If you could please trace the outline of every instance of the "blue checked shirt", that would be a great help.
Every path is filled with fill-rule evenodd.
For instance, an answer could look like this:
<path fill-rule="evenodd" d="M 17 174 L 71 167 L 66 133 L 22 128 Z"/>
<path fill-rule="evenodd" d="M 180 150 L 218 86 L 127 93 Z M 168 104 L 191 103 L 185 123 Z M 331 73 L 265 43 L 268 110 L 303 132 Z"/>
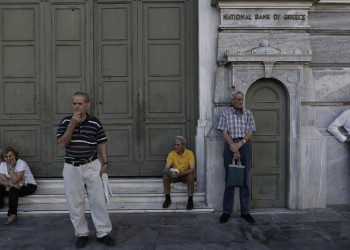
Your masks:
<path fill-rule="evenodd" d="M 219 130 L 228 132 L 232 139 L 237 138 L 243 138 L 247 132 L 252 132 L 256 130 L 256 127 L 254 119 L 252 112 L 249 111 L 245 109 L 242 109 L 242 114 L 238 115 L 233 107 L 231 107 L 225 110 L 224 110 L 220 117 L 219 121 L 216 128 Z"/>

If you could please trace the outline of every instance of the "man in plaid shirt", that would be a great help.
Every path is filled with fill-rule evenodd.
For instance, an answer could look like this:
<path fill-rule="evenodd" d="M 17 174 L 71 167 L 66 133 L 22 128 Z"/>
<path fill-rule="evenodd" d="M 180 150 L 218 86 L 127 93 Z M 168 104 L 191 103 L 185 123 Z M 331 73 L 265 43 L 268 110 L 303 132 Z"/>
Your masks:
<path fill-rule="evenodd" d="M 248 206 L 250 197 L 249 184 L 249 175 L 251 160 L 251 148 L 250 141 L 252 137 L 252 134 L 256 129 L 254 118 L 252 112 L 243 108 L 244 94 L 240 91 L 236 91 L 232 96 L 231 103 L 233 107 L 224 110 L 220 117 L 217 127 L 218 130 L 222 131 L 224 140 L 225 141 L 224 152 L 225 182 L 227 182 L 228 174 L 228 167 L 232 162 L 234 158 L 236 160 L 241 159 L 241 164 L 245 166 L 244 183 L 243 187 L 240 187 L 240 205 L 241 217 L 250 223 L 254 223 L 255 222 L 253 218 L 249 213 L 249 208 Z M 233 210 L 234 191 L 234 187 L 227 187 L 225 186 L 223 201 L 223 213 L 220 218 L 220 223 L 226 223 L 230 217 Z"/>

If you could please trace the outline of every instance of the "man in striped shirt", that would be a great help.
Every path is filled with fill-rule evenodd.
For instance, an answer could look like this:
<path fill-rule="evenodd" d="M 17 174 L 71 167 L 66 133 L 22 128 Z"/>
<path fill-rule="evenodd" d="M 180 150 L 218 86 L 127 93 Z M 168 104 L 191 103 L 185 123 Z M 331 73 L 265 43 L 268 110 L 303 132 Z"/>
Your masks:
<path fill-rule="evenodd" d="M 253 218 L 249 213 L 249 209 L 248 205 L 250 197 L 249 194 L 249 175 L 251 160 L 251 151 L 250 140 L 252 137 L 252 133 L 256 130 L 255 121 L 252 113 L 249 111 L 243 108 L 244 95 L 240 90 L 232 94 L 231 103 L 233 107 L 227 108 L 221 115 L 217 127 L 218 130 L 222 131 L 224 140 L 225 141 L 224 152 L 225 182 L 227 182 L 228 174 L 228 168 L 229 164 L 232 164 L 233 159 L 240 159 L 243 166 L 245 166 L 244 183 L 243 187 L 240 187 L 240 207 L 241 217 L 250 223 L 254 223 L 255 222 Z M 223 201 L 223 213 L 220 218 L 220 223 L 226 223 L 230 217 L 233 210 L 234 191 L 234 187 L 227 187 L 225 186 Z"/>
<path fill-rule="evenodd" d="M 85 216 L 85 190 L 86 190 L 93 222 L 96 229 L 97 240 L 102 243 L 111 246 L 115 245 L 115 241 L 108 235 L 112 229 L 110 218 L 107 210 L 102 181 L 101 177 L 103 173 L 107 173 L 108 167 L 108 159 L 106 143 L 107 139 L 105 132 L 101 123 L 97 118 L 87 113 L 90 103 L 89 96 L 83 92 L 76 92 L 73 96 L 73 114 L 63 118 L 58 127 L 57 132 L 57 142 L 60 148 L 65 149 L 65 160 L 63 172 L 64 183 L 67 200 L 70 213 L 70 218 L 75 230 L 75 235 L 78 237 L 76 243 L 76 248 L 83 248 L 86 244 L 88 240 L 89 229 Z M 103 165 L 98 159 L 98 152 L 100 152 L 103 161 Z"/>

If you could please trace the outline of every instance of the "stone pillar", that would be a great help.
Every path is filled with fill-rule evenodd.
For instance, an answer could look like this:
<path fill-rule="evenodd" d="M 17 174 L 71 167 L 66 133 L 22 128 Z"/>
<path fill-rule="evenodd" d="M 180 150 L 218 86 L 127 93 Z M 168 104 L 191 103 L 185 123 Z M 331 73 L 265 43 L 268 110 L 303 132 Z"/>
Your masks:
<path fill-rule="evenodd" d="M 212 108 L 213 104 L 212 100 L 214 83 L 216 70 L 216 57 L 215 53 L 209 53 L 209 51 L 215 51 L 217 47 L 217 37 L 218 33 L 217 29 L 218 25 L 218 13 L 216 9 L 211 6 L 211 0 L 202 0 L 198 2 L 198 40 L 199 60 L 198 58 L 199 66 L 198 65 L 199 73 L 199 84 L 198 89 L 199 99 L 198 97 L 199 117 L 197 122 L 196 135 L 196 152 L 197 180 L 197 191 L 204 191 L 207 185 L 206 180 L 207 179 L 206 172 L 208 165 L 206 161 L 207 157 L 206 150 L 206 137 L 209 131 L 212 126 L 213 118 Z"/>

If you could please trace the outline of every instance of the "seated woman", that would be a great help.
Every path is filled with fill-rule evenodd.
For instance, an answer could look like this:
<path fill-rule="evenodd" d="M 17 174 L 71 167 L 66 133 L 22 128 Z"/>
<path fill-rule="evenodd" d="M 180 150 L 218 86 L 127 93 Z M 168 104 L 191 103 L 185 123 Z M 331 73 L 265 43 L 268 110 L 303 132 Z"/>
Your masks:
<path fill-rule="evenodd" d="M 34 193 L 37 188 L 37 186 L 34 178 L 27 163 L 24 161 L 18 158 L 18 152 L 12 147 L 7 147 L 2 150 L 1 154 L 0 175 L 0 209 L 4 204 L 4 196 L 9 196 L 9 201 L 8 218 L 3 225 L 11 224 L 17 220 L 17 210 L 19 197 L 29 195 Z"/>

